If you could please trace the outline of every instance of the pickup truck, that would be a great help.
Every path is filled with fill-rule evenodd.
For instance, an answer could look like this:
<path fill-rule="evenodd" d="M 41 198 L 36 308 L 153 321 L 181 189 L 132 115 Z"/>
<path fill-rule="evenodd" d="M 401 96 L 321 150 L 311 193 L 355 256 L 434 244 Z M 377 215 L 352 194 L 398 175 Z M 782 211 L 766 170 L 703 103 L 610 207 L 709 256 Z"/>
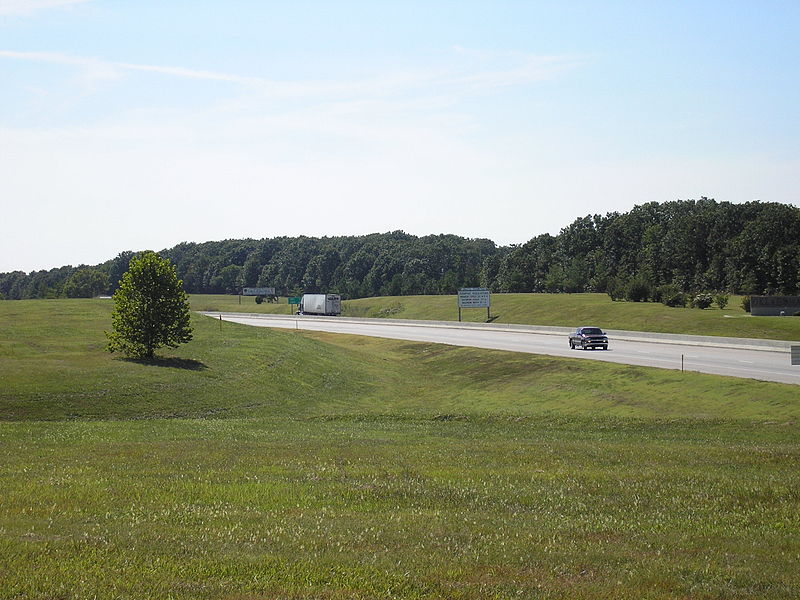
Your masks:
<path fill-rule="evenodd" d="M 587 327 L 578 327 L 577 330 L 569 335 L 569 345 L 571 350 L 577 347 L 585 349 L 601 348 L 606 351 L 608 347 L 608 337 L 599 327 Z"/>

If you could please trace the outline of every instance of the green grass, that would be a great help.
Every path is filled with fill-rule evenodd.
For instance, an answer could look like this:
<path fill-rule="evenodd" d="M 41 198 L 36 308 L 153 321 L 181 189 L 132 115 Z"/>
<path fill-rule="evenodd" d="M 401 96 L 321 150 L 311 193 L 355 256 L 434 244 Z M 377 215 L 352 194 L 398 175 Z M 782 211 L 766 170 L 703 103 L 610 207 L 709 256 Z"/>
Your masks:
<path fill-rule="evenodd" d="M 799 398 L 795 386 L 564 359 L 356 337 L 250 328 L 196 317 L 195 340 L 155 364 L 127 361 L 103 351 L 102 329 L 109 327 L 109 301 L 60 301 L 0 302 L 0 598 L 704 598 L 796 598 L 800 593 L 800 488 Z"/>
<path fill-rule="evenodd" d="M 800 318 L 788 317 L 752 317 L 740 307 L 740 297 L 731 297 L 729 306 L 723 311 L 716 307 L 707 309 L 671 308 L 658 303 L 613 302 L 606 294 L 491 294 L 493 322 L 576 327 L 580 325 L 596 325 L 607 329 L 784 340 L 800 340 Z M 456 296 L 403 296 L 358 299 L 343 302 L 343 316 L 435 320 L 458 320 Z M 243 299 L 243 304 L 239 305 L 237 296 L 213 296 L 198 295 L 190 297 L 195 310 L 217 310 L 290 314 L 290 308 L 284 297 L 279 304 L 256 305 L 252 299 Z M 486 322 L 486 309 L 463 309 L 462 320 L 469 322 Z"/>
<path fill-rule="evenodd" d="M 660 418 L 794 419 L 800 417 L 796 386 L 581 360 L 364 337 L 246 327 L 194 315 L 195 341 L 176 350 L 165 349 L 163 358 L 153 365 L 106 353 L 103 331 L 110 327 L 110 300 L 57 300 L 0 302 L 0 372 L 4 378 L 0 396 L 0 420 L 115 419 L 174 417 L 256 417 L 336 415 L 372 415 L 505 414 L 524 416 L 544 414 Z"/>
<path fill-rule="evenodd" d="M 3 501 L 0 511 L 0 597 L 201 598 L 512 598 L 795 598 L 800 590 L 798 571 L 798 452 L 795 429 L 754 424 L 744 431 L 726 424 L 651 423 L 571 419 L 456 421 L 378 419 L 372 420 L 178 420 L 153 422 L 17 423 L 2 427 Z"/>

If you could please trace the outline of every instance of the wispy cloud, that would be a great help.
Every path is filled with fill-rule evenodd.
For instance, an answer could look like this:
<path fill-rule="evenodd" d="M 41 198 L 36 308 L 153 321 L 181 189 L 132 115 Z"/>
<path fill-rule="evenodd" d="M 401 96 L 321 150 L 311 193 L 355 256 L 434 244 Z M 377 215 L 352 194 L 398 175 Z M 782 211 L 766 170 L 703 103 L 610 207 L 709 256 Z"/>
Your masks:
<path fill-rule="evenodd" d="M 102 69 L 111 71 L 113 69 L 114 63 L 95 58 L 74 56 L 62 53 L 54 52 L 27 52 L 4 50 L 0 50 L 0 57 L 46 63 L 67 65 L 89 70 Z"/>
<path fill-rule="evenodd" d="M 497 88 L 529 84 L 548 80 L 567 70 L 577 67 L 584 63 L 581 59 L 560 56 L 524 57 L 520 65 L 509 68 L 485 69 L 455 77 L 448 81 L 453 85 L 463 85 L 475 88 Z"/>
<path fill-rule="evenodd" d="M 249 86 L 262 86 L 271 82 L 261 78 L 241 76 L 233 74 L 222 73 L 204 70 L 199 70 L 180 67 L 151 65 L 127 63 L 107 63 L 113 67 L 127 70 L 153 72 L 164 75 L 168 75 L 183 78 L 226 82 Z"/>
<path fill-rule="evenodd" d="M 81 57 L 55 52 L 25 52 L 0 50 L 0 58 L 23 60 L 33 62 L 63 65 L 76 69 L 80 75 L 79 79 L 82 83 L 82 87 L 91 92 L 95 89 L 100 82 L 117 80 L 122 77 L 121 71 L 113 63 L 99 59 L 88 57 Z"/>
<path fill-rule="evenodd" d="M 507 54 L 501 60 L 495 55 L 491 65 L 477 64 L 440 66 L 436 69 L 428 67 L 404 72 L 383 74 L 362 80 L 340 81 L 316 81 L 312 80 L 282 81 L 259 77 L 174 66 L 142 64 L 110 61 L 92 57 L 77 56 L 54 52 L 36 52 L 0 50 L 0 58 L 5 58 L 66 65 L 82 70 L 85 77 L 92 80 L 120 78 L 127 71 L 148 72 L 177 78 L 224 82 L 253 89 L 271 97 L 288 98 L 319 96 L 335 97 L 356 96 L 382 97 L 420 88 L 452 90 L 457 87 L 466 90 L 480 90 L 530 84 L 552 78 L 581 64 L 577 58 L 566 56 L 538 56 L 519 53 Z M 488 56 L 457 48 L 454 53 L 474 59 Z M 488 61 L 476 60 L 481 64 Z"/>
<path fill-rule="evenodd" d="M 0 15 L 28 15 L 46 9 L 62 7 L 67 7 L 79 4 L 84 4 L 93 0 L 0 0 Z"/>

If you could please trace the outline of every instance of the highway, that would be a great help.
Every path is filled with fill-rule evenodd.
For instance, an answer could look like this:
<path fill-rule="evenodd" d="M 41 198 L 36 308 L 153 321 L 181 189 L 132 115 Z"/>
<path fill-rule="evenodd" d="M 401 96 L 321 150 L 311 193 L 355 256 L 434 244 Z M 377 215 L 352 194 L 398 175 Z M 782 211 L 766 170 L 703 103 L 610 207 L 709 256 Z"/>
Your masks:
<path fill-rule="evenodd" d="M 237 313 L 205 312 L 208 317 L 252 326 L 310 330 L 512 351 L 680 370 L 692 371 L 800 385 L 800 366 L 791 366 L 789 342 L 769 342 L 688 336 L 608 331 L 610 341 L 609 350 L 569 350 L 566 328 L 505 325 L 462 324 L 456 322 L 410 321 L 332 317 L 261 315 Z"/>

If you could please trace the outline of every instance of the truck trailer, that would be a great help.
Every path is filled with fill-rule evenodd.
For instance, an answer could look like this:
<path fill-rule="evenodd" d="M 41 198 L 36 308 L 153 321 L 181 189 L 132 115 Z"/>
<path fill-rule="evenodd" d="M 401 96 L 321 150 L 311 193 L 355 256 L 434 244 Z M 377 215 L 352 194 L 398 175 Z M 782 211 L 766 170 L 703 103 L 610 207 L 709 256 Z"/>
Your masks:
<path fill-rule="evenodd" d="M 337 316 L 341 314 L 341 296 L 338 294 L 304 294 L 301 298 L 298 314 L 307 315 L 316 315 Z"/>

